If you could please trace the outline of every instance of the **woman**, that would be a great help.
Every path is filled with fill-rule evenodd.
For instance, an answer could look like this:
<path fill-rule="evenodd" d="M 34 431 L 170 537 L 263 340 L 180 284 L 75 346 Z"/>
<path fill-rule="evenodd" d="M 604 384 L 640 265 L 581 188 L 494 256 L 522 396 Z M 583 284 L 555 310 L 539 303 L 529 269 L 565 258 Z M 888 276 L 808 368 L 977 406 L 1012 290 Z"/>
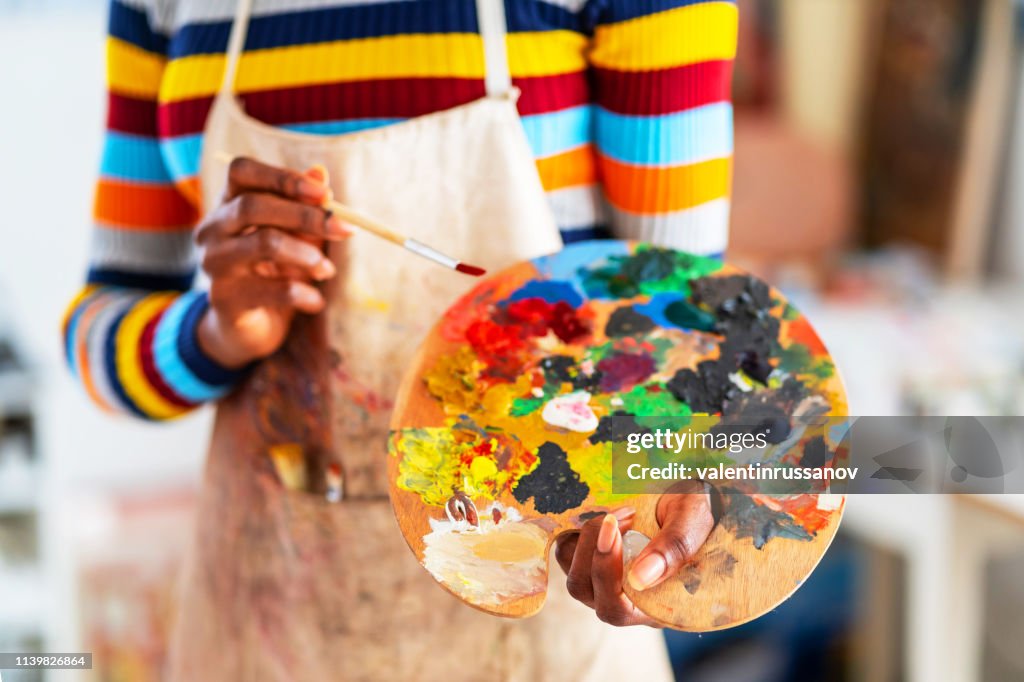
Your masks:
<path fill-rule="evenodd" d="M 389 399 L 424 330 L 468 283 L 363 234 L 353 235 L 321 205 L 329 194 L 471 261 L 495 268 L 557 249 L 560 244 L 610 233 L 706 254 L 721 254 L 726 243 L 731 137 L 729 82 L 736 35 L 736 8 L 732 2 L 589 0 L 462 1 L 234 0 L 112 0 L 108 44 L 109 128 L 97 192 L 93 246 L 87 285 L 70 306 L 64 329 L 69 365 L 99 405 L 147 419 L 174 418 L 206 402 L 220 401 L 200 508 L 200 531 L 179 621 L 172 674 L 179 679 L 362 679 L 396 678 L 581 679 L 666 678 L 667 664 L 655 630 L 611 630 L 552 588 L 542 614 L 520 624 L 477 614 L 438 590 L 410 556 L 390 516 L 382 472 Z M 578 534 L 561 538 L 557 553 L 571 596 L 614 626 L 649 623 L 621 592 L 624 578 L 641 590 L 671 577 L 711 531 L 710 508 L 704 495 L 666 496 L 658 506 L 663 528 L 623 577 L 621 532 L 629 526 L 629 509 L 589 521 Z M 312 462 L 340 456 L 345 467 L 345 501 L 333 509 L 284 488 L 265 465 L 283 446 Z M 196 264 L 193 239 L 200 245 L 210 293 L 191 288 Z"/>

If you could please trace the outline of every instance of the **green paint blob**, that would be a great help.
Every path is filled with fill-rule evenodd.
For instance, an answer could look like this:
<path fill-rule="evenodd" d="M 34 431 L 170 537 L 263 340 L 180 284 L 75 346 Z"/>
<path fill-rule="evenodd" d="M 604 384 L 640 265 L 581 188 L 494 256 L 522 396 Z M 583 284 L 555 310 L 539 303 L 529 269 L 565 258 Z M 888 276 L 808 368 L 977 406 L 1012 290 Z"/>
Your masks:
<path fill-rule="evenodd" d="M 642 426 L 651 427 L 657 427 L 665 422 L 665 417 L 670 417 L 673 425 L 684 425 L 689 423 L 692 410 L 687 404 L 674 399 L 662 383 L 657 382 L 636 386 L 628 392 L 619 394 L 619 398 L 623 401 L 622 410 L 634 416 L 637 423 Z"/>
<path fill-rule="evenodd" d="M 674 324 L 686 329 L 693 329 L 711 332 L 715 327 L 715 317 L 694 305 L 684 300 L 679 300 L 668 305 L 664 312 L 665 318 Z"/>
<path fill-rule="evenodd" d="M 517 417 L 526 416 L 536 411 L 542 407 L 545 402 L 545 398 L 538 398 L 533 397 L 529 398 L 515 398 L 510 409 L 510 415 Z"/>
<path fill-rule="evenodd" d="M 585 354 L 585 358 L 591 360 L 595 365 L 605 358 L 614 353 L 616 351 L 614 342 L 610 341 L 602 344 L 596 345 L 586 349 Z"/>
<path fill-rule="evenodd" d="M 827 357 L 813 357 L 805 344 L 793 343 L 789 347 L 780 348 L 778 353 L 779 361 L 779 367 L 788 373 L 798 375 L 810 375 L 822 380 L 833 376 L 835 369 L 833 362 Z"/>
<path fill-rule="evenodd" d="M 648 245 L 639 245 L 633 254 L 626 256 L 613 256 L 601 264 L 591 268 L 582 268 L 578 273 L 589 298 L 630 298 L 643 294 L 649 295 L 665 291 L 679 292 L 685 296 L 689 295 L 688 281 L 717 272 L 723 264 L 715 259 L 673 251 Z"/>

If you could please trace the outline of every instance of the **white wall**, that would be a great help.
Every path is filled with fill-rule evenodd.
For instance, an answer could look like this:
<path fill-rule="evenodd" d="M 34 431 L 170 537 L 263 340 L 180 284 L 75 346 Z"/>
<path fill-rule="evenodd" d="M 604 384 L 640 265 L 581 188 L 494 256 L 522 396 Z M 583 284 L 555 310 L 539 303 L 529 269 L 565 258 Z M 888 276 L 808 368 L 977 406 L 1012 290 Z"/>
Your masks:
<path fill-rule="evenodd" d="M 63 308 L 82 282 L 86 265 L 92 185 L 99 158 L 105 102 L 103 86 L 106 9 L 103 0 L 0 2 L 0 324 L 5 331 L 11 327 L 38 369 L 40 384 L 38 399 L 44 468 L 44 552 L 49 561 L 47 613 L 55 650 L 74 647 L 71 544 L 81 531 L 82 511 L 89 499 L 111 489 L 181 483 L 199 475 L 209 415 L 194 416 L 173 425 L 150 425 L 105 415 L 94 409 L 63 368 L 59 330 Z"/>

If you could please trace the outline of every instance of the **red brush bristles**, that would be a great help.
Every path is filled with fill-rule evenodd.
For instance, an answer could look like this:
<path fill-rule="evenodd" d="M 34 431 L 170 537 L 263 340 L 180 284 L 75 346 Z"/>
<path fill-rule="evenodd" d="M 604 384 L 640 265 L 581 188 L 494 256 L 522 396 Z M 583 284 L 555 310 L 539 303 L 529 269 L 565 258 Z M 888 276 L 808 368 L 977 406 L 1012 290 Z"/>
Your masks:
<path fill-rule="evenodd" d="M 476 266 L 463 263 L 458 263 L 456 267 L 457 271 L 471 276 L 478 277 L 483 275 L 487 272 L 482 268 Z"/>

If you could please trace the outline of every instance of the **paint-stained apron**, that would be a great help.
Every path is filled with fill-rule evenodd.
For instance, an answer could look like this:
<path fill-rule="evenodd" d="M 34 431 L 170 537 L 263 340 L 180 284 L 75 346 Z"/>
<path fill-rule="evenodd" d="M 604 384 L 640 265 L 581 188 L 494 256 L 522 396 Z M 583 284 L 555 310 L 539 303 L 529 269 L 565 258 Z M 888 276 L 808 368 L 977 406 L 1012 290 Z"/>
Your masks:
<path fill-rule="evenodd" d="M 418 563 L 402 538 L 387 498 L 386 439 L 392 398 L 421 338 L 451 302 L 473 284 L 473 279 L 449 271 L 358 230 L 352 238 L 331 252 L 339 274 L 328 287 L 326 313 L 298 319 L 283 349 L 257 367 L 242 387 L 219 405 L 200 501 L 196 542 L 186 570 L 182 602 L 172 648 L 169 678 L 182 681 L 341 680 L 667 680 L 671 677 L 660 633 L 648 628 L 610 628 L 566 594 L 560 570 L 554 565 L 548 602 L 539 616 L 519 622 L 477 612 L 441 589 Z M 206 207 L 215 206 L 227 171 L 219 155 L 244 155 L 298 170 L 320 163 L 329 170 L 331 188 L 339 200 L 470 262 L 496 268 L 558 250 L 561 246 L 516 109 L 505 53 L 505 18 L 501 0 L 478 0 L 489 96 L 463 106 L 362 133 L 322 137 L 279 130 L 248 117 L 233 93 L 234 76 L 247 31 L 251 0 L 240 0 L 230 39 L 224 83 L 209 115 L 205 133 L 201 179 Z M 286 490 L 277 475 L 267 451 L 281 445 L 305 453 L 310 490 Z M 325 499 L 324 467 L 335 460 L 344 471 L 344 501 L 334 504 Z"/>

